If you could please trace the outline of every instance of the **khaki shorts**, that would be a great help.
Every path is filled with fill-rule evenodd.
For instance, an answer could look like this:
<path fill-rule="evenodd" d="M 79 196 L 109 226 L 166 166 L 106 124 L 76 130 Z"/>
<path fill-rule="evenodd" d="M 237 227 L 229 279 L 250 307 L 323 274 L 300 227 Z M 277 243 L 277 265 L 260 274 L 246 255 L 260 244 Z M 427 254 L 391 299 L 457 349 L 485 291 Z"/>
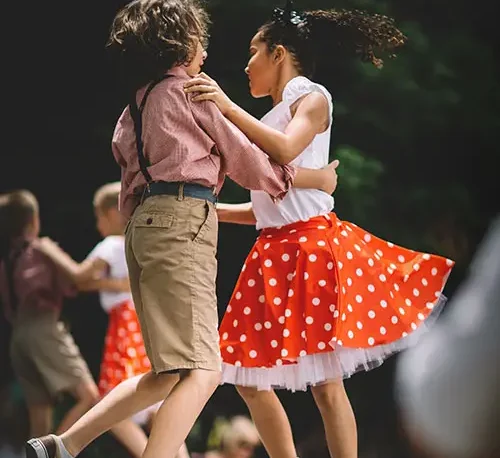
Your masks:
<path fill-rule="evenodd" d="M 135 211 L 126 229 L 126 254 L 132 293 L 143 336 L 147 354 L 156 373 L 188 369 L 222 370 L 219 345 L 217 303 L 215 285 L 217 269 L 216 257 L 218 226 L 215 205 L 204 200 L 185 197 L 163 195 L 149 197 Z"/>
<path fill-rule="evenodd" d="M 78 347 L 62 322 L 55 321 L 53 317 L 46 317 L 14 327 L 10 347 L 10 355 L 13 368 L 22 388 L 25 397 L 28 404 L 51 404 L 57 395 L 66 392 L 72 392 L 83 382 L 92 382 L 92 377 L 87 365 L 81 355 Z"/>

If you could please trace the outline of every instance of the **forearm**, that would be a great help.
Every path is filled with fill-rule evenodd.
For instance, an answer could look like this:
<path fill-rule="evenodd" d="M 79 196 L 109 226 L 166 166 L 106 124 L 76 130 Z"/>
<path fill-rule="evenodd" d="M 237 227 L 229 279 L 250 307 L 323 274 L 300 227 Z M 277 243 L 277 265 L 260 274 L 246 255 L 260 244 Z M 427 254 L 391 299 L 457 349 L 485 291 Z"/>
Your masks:
<path fill-rule="evenodd" d="M 47 254 L 61 272 L 62 271 L 73 283 L 79 287 L 79 284 L 92 280 L 92 272 L 83 272 L 80 264 L 73 260 L 68 254 L 61 250 L 60 251 Z"/>
<path fill-rule="evenodd" d="M 88 280 L 78 283 L 78 289 L 81 291 L 91 292 L 92 291 L 105 291 L 117 293 L 130 292 L 130 284 L 128 278 L 110 278 L 104 277 L 100 279 L 94 279 Z"/>
<path fill-rule="evenodd" d="M 245 225 L 256 225 L 256 220 L 255 215 L 253 211 L 251 202 L 240 204 L 231 204 L 217 203 L 217 213 L 219 221 L 225 223 L 229 223 Z"/>
<path fill-rule="evenodd" d="M 316 169 L 298 168 L 293 183 L 293 187 L 297 188 L 306 189 L 318 189 L 327 192 L 326 190 L 329 185 L 329 177 L 327 173 L 324 169 Z"/>
<path fill-rule="evenodd" d="M 263 123 L 234 103 L 230 109 L 224 115 L 233 123 L 254 143 L 265 152 L 277 163 L 283 165 L 289 163 L 289 157 L 295 155 L 289 153 L 289 140 L 287 135 Z"/>

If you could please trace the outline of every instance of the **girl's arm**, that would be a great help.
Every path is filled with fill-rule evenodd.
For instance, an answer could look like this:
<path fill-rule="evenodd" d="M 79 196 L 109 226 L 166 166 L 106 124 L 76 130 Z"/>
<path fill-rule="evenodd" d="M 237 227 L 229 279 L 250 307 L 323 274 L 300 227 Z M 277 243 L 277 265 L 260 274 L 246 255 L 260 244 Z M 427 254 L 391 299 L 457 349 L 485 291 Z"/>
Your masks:
<path fill-rule="evenodd" d="M 217 203 L 217 212 L 218 218 L 220 222 L 237 224 L 248 225 L 256 225 L 256 219 L 252 209 L 252 202 L 240 204 L 231 204 Z"/>
<path fill-rule="evenodd" d="M 193 101 L 211 100 L 216 103 L 222 114 L 232 122 L 253 142 L 263 150 L 276 162 L 280 164 L 287 164 L 294 160 L 312 141 L 316 135 L 326 130 L 329 124 L 329 105 L 325 96 L 316 92 L 312 92 L 296 102 L 294 115 L 284 133 L 266 125 L 232 102 L 213 79 L 202 73 L 197 78 L 193 78 L 185 84 L 185 92 L 189 93 L 194 92 L 198 94 L 193 97 Z"/>
<path fill-rule="evenodd" d="M 130 285 L 128 277 L 120 278 L 113 278 L 103 277 L 102 279 L 91 280 L 78 284 L 78 290 L 87 292 L 104 291 L 118 293 L 126 292 L 130 292 Z"/>
<path fill-rule="evenodd" d="M 94 281 L 98 280 L 100 276 L 108 266 L 106 262 L 98 258 L 88 259 L 79 264 L 75 261 L 50 238 L 44 237 L 36 241 L 36 247 L 44 254 L 52 260 L 59 270 L 61 270 L 75 285 L 78 289 L 82 288 Z"/>

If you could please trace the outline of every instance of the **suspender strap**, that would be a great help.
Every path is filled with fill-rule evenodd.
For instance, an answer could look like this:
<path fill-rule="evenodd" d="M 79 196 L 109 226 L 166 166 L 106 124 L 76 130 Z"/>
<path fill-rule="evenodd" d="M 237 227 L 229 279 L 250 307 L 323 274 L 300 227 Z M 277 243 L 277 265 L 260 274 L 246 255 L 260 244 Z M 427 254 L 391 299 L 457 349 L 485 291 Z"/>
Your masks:
<path fill-rule="evenodd" d="M 139 108 L 137 105 L 135 95 L 132 98 L 129 106 L 135 129 L 138 158 L 140 169 L 148 185 L 153 182 L 152 178 L 148 170 L 150 163 L 144 153 L 144 147 L 142 137 L 142 114 L 148 97 L 153 88 L 162 81 L 171 75 L 163 75 L 162 77 L 152 82 L 147 88 Z"/>
<path fill-rule="evenodd" d="M 29 245 L 29 243 L 25 242 L 16 250 L 8 255 L 5 259 L 5 267 L 10 304 L 12 312 L 16 310 L 18 306 L 18 298 L 17 293 L 15 287 L 15 280 L 14 278 L 15 268 L 18 260 L 22 254 Z"/>

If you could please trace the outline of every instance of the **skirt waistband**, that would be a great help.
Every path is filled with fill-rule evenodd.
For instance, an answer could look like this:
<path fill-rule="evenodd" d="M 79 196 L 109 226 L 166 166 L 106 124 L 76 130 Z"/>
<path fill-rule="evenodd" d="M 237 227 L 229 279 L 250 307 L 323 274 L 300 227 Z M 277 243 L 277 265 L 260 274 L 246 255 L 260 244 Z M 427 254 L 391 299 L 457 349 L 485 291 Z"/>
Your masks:
<path fill-rule="evenodd" d="M 307 231 L 315 229 L 325 229 L 329 227 L 332 227 L 338 223 L 338 219 L 335 213 L 331 212 L 332 213 L 313 217 L 305 221 L 300 221 L 279 227 L 261 229 L 260 238 L 270 238 L 281 237 L 285 235 L 303 231 Z"/>

